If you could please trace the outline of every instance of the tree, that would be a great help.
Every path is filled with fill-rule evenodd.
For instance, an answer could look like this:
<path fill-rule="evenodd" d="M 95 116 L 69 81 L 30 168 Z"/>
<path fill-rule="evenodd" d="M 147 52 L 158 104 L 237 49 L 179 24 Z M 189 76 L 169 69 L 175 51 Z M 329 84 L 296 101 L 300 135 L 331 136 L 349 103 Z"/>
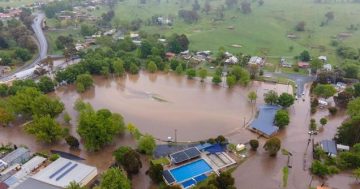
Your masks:
<path fill-rule="evenodd" d="M 160 164 L 152 164 L 151 162 L 148 172 L 148 174 L 152 181 L 156 183 L 161 183 L 163 180 L 163 166 Z"/>
<path fill-rule="evenodd" d="M 129 175 L 136 174 L 137 174 L 142 166 L 141 160 L 140 159 L 140 155 L 134 150 L 129 147 L 119 147 L 113 154 L 114 156 L 117 164 L 122 166 Z"/>
<path fill-rule="evenodd" d="M 277 93 L 275 91 L 272 90 L 268 91 L 268 92 L 264 94 L 264 99 L 265 103 L 272 105 L 277 103 L 278 102 L 278 98 L 279 98 Z"/>
<path fill-rule="evenodd" d="M 137 140 L 139 140 L 142 135 L 138 128 L 135 127 L 137 126 L 133 125 L 135 124 L 129 123 L 128 122 L 127 129 L 132 136 Z"/>
<path fill-rule="evenodd" d="M 315 119 L 311 119 L 310 122 L 309 129 L 310 131 L 314 131 L 317 130 L 317 125 Z"/>
<path fill-rule="evenodd" d="M 321 118 L 320 120 L 320 124 L 324 127 L 327 123 L 329 121 L 325 118 Z"/>
<path fill-rule="evenodd" d="M 300 23 L 299 21 L 295 27 L 295 30 L 301 32 L 301 31 L 305 31 L 305 29 L 306 23 L 304 21 L 300 21 Z"/>
<path fill-rule="evenodd" d="M 6 126 L 12 121 L 16 118 L 15 117 L 12 112 L 10 112 L 9 108 L 6 108 L 0 107 L 0 123 L 2 126 Z"/>
<path fill-rule="evenodd" d="M 314 160 L 312 164 L 310 169 L 312 174 L 314 174 L 318 176 L 322 177 L 330 173 L 329 172 L 329 171 L 327 166 L 323 164 L 318 160 Z"/>
<path fill-rule="evenodd" d="M 175 53 L 179 53 L 183 51 L 188 50 L 189 43 L 190 43 L 186 35 L 182 34 L 183 35 L 173 34 L 167 41 L 167 49 L 171 52 Z M 193 19 L 195 19 L 194 17 Z"/>
<path fill-rule="evenodd" d="M 330 11 L 325 14 L 326 19 L 326 23 L 327 23 L 332 20 L 334 20 L 335 16 L 334 17 L 334 12 Z"/>
<path fill-rule="evenodd" d="M 288 125 L 290 122 L 289 116 L 287 111 L 285 110 L 278 110 L 275 115 L 275 119 L 274 121 L 276 126 L 277 126 L 281 129 Z"/>
<path fill-rule="evenodd" d="M 360 168 L 358 168 L 354 170 L 353 173 L 354 176 L 357 182 L 360 178 Z"/>
<path fill-rule="evenodd" d="M 299 58 L 300 62 L 301 61 L 307 62 L 310 61 L 311 58 L 309 52 L 305 50 L 304 51 L 300 53 Z"/>
<path fill-rule="evenodd" d="M 357 98 L 349 102 L 347 108 L 347 113 L 352 117 L 359 116 L 360 114 L 360 97 Z"/>
<path fill-rule="evenodd" d="M 32 122 L 25 127 L 25 131 L 30 134 L 35 135 L 36 139 L 39 141 L 47 143 L 52 143 L 58 140 L 62 137 L 64 133 L 62 128 L 61 127 L 53 118 L 48 115 L 44 115 L 46 116 L 38 117 L 36 116 Z"/>
<path fill-rule="evenodd" d="M 219 176 L 215 177 L 215 179 L 210 180 L 209 183 L 210 184 L 214 185 L 216 188 L 221 189 L 227 189 L 234 188 L 235 179 L 232 177 L 231 173 L 227 172 L 221 172 Z"/>
<path fill-rule="evenodd" d="M 130 65 L 129 73 L 130 72 L 132 74 L 138 74 L 140 69 L 136 64 L 132 62 Z"/>
<path fill-rule="evenodd" d="M 360 83 L 356 83 L 353 85 L 354 89 L 354 97 L 360 97 Z"/>
<path fill-rule="evenodd" d="M 195 0 L 193 6 L 192 4 L 193 10 L 193 11 L 197 11 L 200 10 L 200 5 L 198 1 L 199 0 Z"/>
<path fill-rule="evenodd" d="M 96 31 L 96 27 L 85 24 L 82 24 L 80 28 L 80 32 L 82 36 L 89 36 L 93 35 Z"/>
<path fill-rule="evenodd" d="M 120 77 L 124 75 L 125 74 L 124 63 L 123 61 L 119 59 L 120 60 L 115 60 L 113 63 L 113 67 L 115 75 Z"/>
<path fill-rule="evenodd" d="M 205 69 L 200 69 L 199 72 L 199 76 L 201 79 L 201 81 L 202 83 L 207 76 L 207 70 Z"/>
<path fill-rule="evenodd" d="M 323 67 L 323 62 L 320 60 L 316 58 L 312 60 L 311 60 L 310 64 L 310 68 L 315 71 L 315 72 Z"/>
<path fill-rule="evenodd" d="M 82 186 L 74 181 L 70 182 L 68 186 L 67 185 L 65 189 L 85 189 L 85 187 L 80 187 Z"/>
<path fill-rule="evenodd" d="M 183 68 L 181 64 L 179 64 L 176 68 L 175 72 L 179 75 L 181 75 L 183 71 Z"/>
<path fill-rule="evenodd" d="M 151 73 L 155 73 L 157 70 L 158 69 L 156 64 L 152 61 L 150 61 L 147 66 L 147 70 Z"/>
<path fill-rule="evenodd" d="M 45 95 L 42 95 L 38 97 L 32 100 L 34 101 L 30 104 L 31 106 L 31 111 L 33 115 L 40 116 L 44 116 L 48 115 L 53 118 L 54 118 L 61 113 L 64 109 L 64 105 L 60 100 L 56 99 L 52 99 L 49 97 Z"/>
<path fill-rule="evenodd" d="M 71 117 L 66 111 L 63 116 L 64 121 L 66 124 L 70 124 L 71 118 Z"/>
<path fill-rule="evenodd" d="M 232 88 L 236 83 L 236 77 L 233 75 L 229 75 L 228 77 L 227 75 L 226 82 L 229 88 Z"/>
<path fill-rule="evenodd" d="M 29 51 L 29 50 L 22 48 L 16 48 L 14 53 L 16 57 L 20 59 L 25 62 L 26 61 L 30 60 L 32 56 L 30 52 Z"/>
<path fill-rule="evenodd" d="M 78 148 L 80 143 L 79 142 L 77 138 L 71 135 L 69 135 L 65 137 L 65 140 L 68 145 L 72 148 L 76 148 L 74 149 Z"/>
<path fill-rule="evenodd" d="M 250 102 L 256 101 L 257 97 L 257 95 L 255 91 L 251 91 L 248 95 L 248 100 L 249 98 Z"/>
<path fill-rule="evenodd" d="M 41 77 L 37 85 L 41 92 L 46 93 L 53 92 L 55 89 L 55 85 L 51 78 L 47 77 L 49 76 L 43 76 L 45 77 Z"/>
<path fill-rule="evenodd" d="M 353 95 L 349 92 L 348 93 L 345 89 L 345 91 L 339 92 L 337 96 L 334 96 L 334 100 L 336 105 L 342 108 L 346 108 L 349 102 L 353 99 Z"/>
<path fill-rule="evenodd" d="M 243 68 L 239 66 L 234 66 L 231 71 L 231 75 L 234 75 L 236 79 L 236 82 L 239 82 L 241 85 L 246 86 L 250 81 L 250 75 L 248 71 Z"/>
<path fill-rule="evenodd" d="M 335 88 L 330 84 L 319 84 L 315 87 L 314 92 L 317 96 L 318 96 L 322 97 L 326 99 L 332 96 L 337 92 Z"/>
<path fill-rule="evenodd" d="M 138 142 L 138 150 L 142 153 L 143 153 L 147 155 L 152 155 L 155 149 L 156 145 L 154 137 L 148 134 L 146 134 L 140 138 Z"/>
<path fill-rule="evenodd" d="M 358 77 L 359 69 L 358 65 L 350 63 L 346 64 L 344 64 L 346 65 L 342 67 L 343 72 L 344 70 L 345 76 L 346 78 L 350 78 L 357 79 Z"/>
<path fill-rule="evenodd" d="M 86 91 L 88 89 L 93 86 L 93 80 L 90 74 L 82 74 L 78 75 L 75 82 L 77 91 L 81 93 Z"/>
<path fill-rule="evenodd" d="M 278 104 L 284 108 L 287 108 L 294 104 L 295 99 L 293 95 L 287 93 L 283 93 L 279 96 L 278 100 Z"/>
<path fill-rule="evenodd" d="M 276 138 L 277 137 L 273 137 L 269 139 L 268 139 L 263 147 L 265 150 L 265 151 L 269 152 L 270 156 L 276 156 L 277 152 L 279 151 L 281 147 L 281 143 L 280 139 Z"/>
<path fill-rule="evenodd" d="M 335 136 L 335 141 L 340 144 L 352 146 L 358 143 L 360 143 L 360 129 L 359 125 L 360 123 L 360 119 L 357 117 L 356 117 L 349 120 L 343 122 L 339 128 L 338 126 L 337 132 Z"/>
<path fill-rule="evenodd" d="M 101 175 L 100 184 L 100 188 L 103 189 L 126 189 L 131 189 L 131 183 L 130 181 L 124 173 L 120 169 L 116 168 L 110 168 Z"/>
<path fill-rule="evenodd" d="M 258 0 L 258 5 L 261 6 L 264 4 L 264 0 Z"/>
<path fill-rule="evenodd" d="M 217 85 L 218 84 L 222 82 L 222 80 L 220 76 L 219 75 L 215 75 L 214 77 L 213 75 L 212 82 Z"/>
<path fill-rule="evenodd" d="M 140 58 L 146 58 L 150 55 L 151 55 L 152 46 L 148 40 L 143 40 L 141 43 L 140 48 L 139 46 Z"/>
<path fill-rule="evenodd" d="M 211 10 L 211 6 L 209 0 L 206 0 L 204 6 L 203 11 L 204 9 L 204 12 L 208 15 Z"/>
<path fill-rule="evenodd" d="M 196 70 L 194 69 L 188 69 L 186 73 L 188 78 L 189 79 L 193 79 L 196 75 Z"/>
<path fill-rule="evenodd" d="M 241 4 L 241 9 L 244 14 L 248 14 L 252 12 L 251 6 L 251 2 L 246 1 L 242 1 Z"/>
<path fill-rule="evenodd" d="M 249 145 L 250 144 L 252 150 L 255 151 L 256 151 L 259 145 L 259 141 L 255 139 L 253 139 L 249 141 Z"/>
<path fill-rule="evenodd" d="M 123 118 L 120 114 L 112 113 L 106 109 L 101 109 L 95 112 L 91 106 L 92 105 L 87 105 L 84 109 L 80 111 L 80 115 L 78 121 L 78 126 L 77 131 L 82 139 L 83 139 L 85 148 L 90 151 L 95 151 L 101 149 L 105 145 L 111 142 L 115 135 L 122 133 L 125 129 Z"/>

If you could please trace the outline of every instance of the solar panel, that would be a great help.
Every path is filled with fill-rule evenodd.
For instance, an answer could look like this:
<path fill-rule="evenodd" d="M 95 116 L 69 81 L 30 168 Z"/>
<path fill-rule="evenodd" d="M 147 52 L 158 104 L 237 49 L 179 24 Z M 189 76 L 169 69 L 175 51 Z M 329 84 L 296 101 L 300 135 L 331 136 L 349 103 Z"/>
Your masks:
<path fill-rule="evenodd" d="M 49 178 L 51 179 L 61 172 L 63 170 L 72 164 L 73 163 L 69 162 L 66 164 L 51 175 L 50 176 Z"/>
<path fill-rule="evenodd" d="M 68 170 L 67 170 L 58 177 L 57 176 L 56 181 L 58 181 L 59 180 L 72 170 L 79 165 L 77 164 L 72 165 Z"/>
<path fill-rule="evenodd" d="M 189 158 L 185 152 L 183 151 L 179 152 L 178 152 L 171 155 L 171 156 L 175 163 L 178 163 L 188 160 Z"/>
<path fill-rule="evenodd" d="M 168 183 L 169 184 L 171 184 L 175 182 L 175 180 L 169 171 L 170 170 L 166 170 L 164 171 L 163 172 L 163 176 L 166 180 Z"/>
<path fill-rule="evenodd" d="M 200 155 L 200 151 L 196 148 L 195 147 L 187 149 L 183 152 L 185 152 L 187 156 L 191 159 L 196 157 Z"/>

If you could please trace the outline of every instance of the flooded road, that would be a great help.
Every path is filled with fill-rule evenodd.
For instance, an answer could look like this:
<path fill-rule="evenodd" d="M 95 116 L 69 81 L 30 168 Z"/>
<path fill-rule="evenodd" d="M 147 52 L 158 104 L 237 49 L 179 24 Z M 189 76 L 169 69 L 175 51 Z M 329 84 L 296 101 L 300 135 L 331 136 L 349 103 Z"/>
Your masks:
<path fill-rule="evenodd" d="M 250 122 L 256 113 L 256 106 L 263 104 L 263 94 L 270 90 L 275 90 L 279 93 L 292 91 L 292 86 L 258 82 L 253 82 L 249 87 L 237 87 L 230 89 L 219 86 L 212 85 L 210 81 L 202 83 L 197 80 L 189 80 L 183 76 L 162 73 L 152 74 L 142 72 L 138 75 L 129 75 L 124 78 L 111 78 L 95 77 L 93 88 L 82 94 L 77 93 L 74 86 L 65 86 L 57 89 L 53 96 L 57 96 L 64 102 L 66 110 L 72 117 L 72 126 L 68 126 L 72 134 L 78 137 L 76 130 L 76 120 L 77 114 L 73 107 L 75 101 L 79 98 L 92 104 L 95 109 L 106 108 L 123 115 L 127 123 L 132 122 L 144 133 L 148 133 L 163 140 L 170 136 L 174 138 L 175 128 L 177 132 L 177 140 L 182 142 L 204 140 L 221 134 L 226 136 L 233 143 L 244 143 L 258 136 L 246 129 L 244 125 Z M 287 188 L 306 189 L 311 184 L 320 183 L 316 179 L 312 180 L 308 169 L 311 164 L 311 146 L 306 145 L 309 137 L 307 133 L 309 121 L 311 116 L 309 112 L 309 98 L 307 93 L 303 98 L 296 101 L 294 106 L 290 107 L 291 124 L 277 136 L 282 139 L 282 146 L 293 154 L 290 163 L 293 167 L 290 171 Z M 236 186 L 240 189 L 265 188 L 270 189 L 280 188 L 282 179 L 282 168 L 287 164 L 287 158 L 279 153 L 277 158 L 271 158 L 261 149 L 266 139 L 260 139 L 260 149 L 234 171 L 233 175 L 236 179 Z M 32 136 L 26 135 L 20 127 L 0 128 L 0 143 L 26 144 L 32 151 L 48 151 L 52 149 L 61 150 L 75 154 L 85 158 L 85 162 L 98 167 L 101 171 L 107 168 L 113 160 L 111 156 L 113 150 L 119 146 L 126 145 L 135 146 L 134 141 L 127 135 L 117 137 L 113 144 L 96 153 L 90 153 L 83 150 L 79 151 L 70 151 L 63 140 L 58 144 L 50 146 L 37 143 Z M 315 137 L 315 141 L 333 138 L 337 128 L 345 117 L 340 113 L 337 117 L 329 118 L 329 122 L 319 135 Z M 354 180 L 346 174 L 341 174 L 325 181 L 331 186 L 344 189 L 355 189 Z M 146 167 L 144 167 L 138 176 L 133 177 L 134 188 L 153 188 L 150 183 L 149 177 L 145 175 Z M 255 105 L 249 102 L 247 96 L 250 91 L 256 91 L 258 99 Z M 321 110 L 313 116 L 318 120 L 328 114 L 326 110 Z M 305 90 L 308 92 L 308 85 Z"/>

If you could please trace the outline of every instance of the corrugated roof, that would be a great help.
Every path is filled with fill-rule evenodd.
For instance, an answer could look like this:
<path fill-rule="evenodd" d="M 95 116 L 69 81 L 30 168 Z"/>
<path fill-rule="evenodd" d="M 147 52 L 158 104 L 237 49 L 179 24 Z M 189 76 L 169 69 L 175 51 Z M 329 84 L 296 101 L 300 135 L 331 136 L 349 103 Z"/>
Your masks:
<path fill-rule="evenodd" d="M 53 186 L 47 183 L 42 182 L 32 178 L 29 178 L 16 187 L 14 188 L 17 189 L 61 189 L 61 187 Z"/>
<path fill-rule="evenodd" d="M 11 152 L 1 159 L 5 162 L 8 163 L 22 156 L 27 153 L 31 153 L 30 152 L 28 149 L 21 147 L 19 148 L 18 148 L 15 150 Z"/>
<path fill-rule="evenodd" d="M 274 123 L 275 116 L 276 112 L 281 108 L 278 106 L 268 105 L 264 105 L 259 107 L 259 114 L 257 118 L 251 123 L 251 128 L 255 129 L 260 132 L 264 133 L 265 135 L 270 136 L 277 132 L 278 131 L 278 127 L 275 126 Z"/>
<path fill-rule="evenodd" d="M 45 183 L 60 187 L 66 187 L 72 181 L 74 181 L 81 184 L 88 184 L 86 183 L 82 183 L 83 180 L 90 175 L 92 175 L 94 172 L 97 173 L 97 171 L 96 167 L 94 167 L 87 165 L 71 160 L 63 158 L 59 158 L 35 175 L 32 178 Z"/>
<path fill-rule="evenodd" d="M 323 150 L 327 153 L 335 155 L 337 154 L 337 150 L 335 141 L 329 140 L 324 140 L 320 142 L 321 145 Z"/>

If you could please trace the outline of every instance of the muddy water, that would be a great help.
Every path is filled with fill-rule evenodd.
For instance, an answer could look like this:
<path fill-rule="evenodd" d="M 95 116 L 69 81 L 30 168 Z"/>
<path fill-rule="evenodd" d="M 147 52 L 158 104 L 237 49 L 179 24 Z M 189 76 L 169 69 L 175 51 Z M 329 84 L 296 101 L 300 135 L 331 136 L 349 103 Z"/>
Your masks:
<path fill-rule="evenodd" d="M 66 109 L 73 118 L 72 126 L 68 126 L 71 133 L 77 136 L 76 129 L 76 119 L 77 114 L 73 109 L 73 105 L 76 99 L 80 98 L 92 104 L 96 109 L 107 108 L 124 116 L 126 121 L 135 123 L 142 132 L 151 134 L 158 138 L 165 139 L 169 136 L 174 137 L 174 130 L 177 129 L 177 141 L 192 141 L 205 139 L 221 134 L 225 135 L 234 143 L 243 143 L 257 136 L 242 127 L 252 119 L 256 111 L 256 105 L 263 105 L 263 94 L 269 90 L 275 90 L 280 93 L 292 90 L 290 86 L 256 82 L 246 88 L 238 87 L 231 89 L 213 85 L 208 81 L 202 83 L 197 80 L 189 80 L 184 77 L 168 74 L 154 74 L 142 73 L 135 76 L 131 75 L 124 78 L 111 78 L 107 79 L 100 77 L 95 77 L 95 86 L 90 90 L 82 94 L 78 94 L 73 86 L 60 87 L 53 95 L 57 96 L 64 102 Z M 282 145 L 293 154 L 290 163 L 293 167 L 290 171 L 288 182 L 288 188 L 307 188 L 310 182 L 313 184 L 321 182 L 316 179 L 311 179 L 308 172 L 311 159 L 311 148 L 306 146 L 309 137 L 307 133 L 310 117 L 308 96 L 304 96 L 305 101 L 299 100 L 289 109 L 291 116 L 291 123 L 286 130 L 277 135 L 282 139 Z M 237 187 L 246 189 L 259 188 L 280 188 L 282 177 L 281 169 L 286 165 L 287 158 L 279 154 L 277 158 L 270 158 L 261 148 L 255 153 L 234 172 Z M 85 158 L 86 163 L 96 166 L 101 170 L 106 169 L 112 162 L 111 152 L 117 147 L 123 145 L 135 145 L 129 136 L 119 136 L 111 145 L 96 153 L 89 153 L 83 150 L 79 151 L 70 151 L 64 141 L 52 146 L 48 146 L 35 142 L 34 138 L 24 133 L 20 127 L 0 128 L 0 143 L 12 142 L 16 144 L 25 144 L 35 151 L 46 151 L 54 149 L 70 152 Z M 330 119 L 324 130 L 319 135 L 315 137 L 315 141 L 334 136 L 337 127 L 345 117 L 341 115 Z M 354 188 L 353 181 L 346 173 L 327 180 L 326 183 L 338 188 Z M 133 178 L 134 188 L 148 188 L 152 187 L 148 178 L 145 174 L 146 168 L 145 166 L 139 175 Z M 255 105 L 248 102 L 247 95 L 250 91 L 256 91 L 259 97 Z M 320 111 L 313 116 L 318 119 L 327 115 L 327 111 Z M 260 139 L 261 144 L 265 143 L 265 139 Z"/>

